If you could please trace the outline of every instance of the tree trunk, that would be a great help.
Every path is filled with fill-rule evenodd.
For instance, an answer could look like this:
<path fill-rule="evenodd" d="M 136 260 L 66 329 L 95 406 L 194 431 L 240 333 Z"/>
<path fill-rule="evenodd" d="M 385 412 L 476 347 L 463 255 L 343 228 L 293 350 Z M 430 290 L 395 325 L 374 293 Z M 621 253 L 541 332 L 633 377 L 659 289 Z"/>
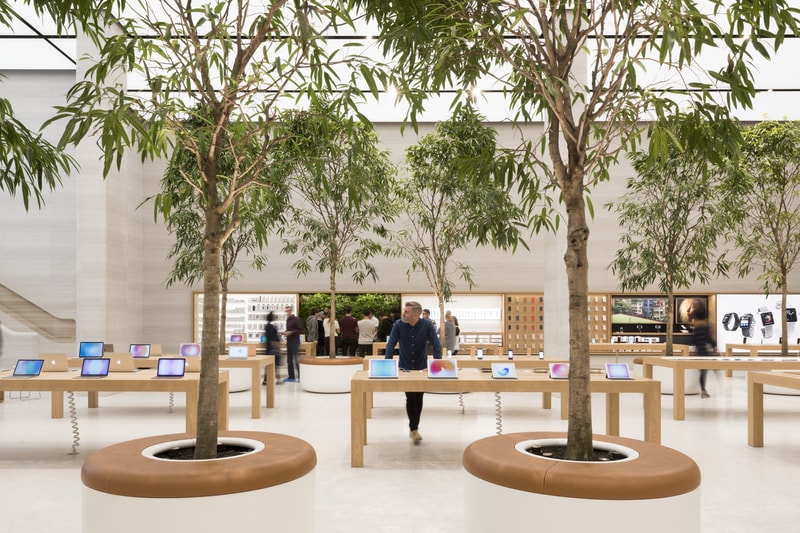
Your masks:
<path fill-rule="evenodd" d="M 573 174 L 562 182 L 563 201 L 567 212 L 567 248 L 564 258 L 567 273 L 569 304 L 570 355 L 569 396 L 569 410 L 566 458 L 572 460 L 588 460 L 592 451 L 592 438 L 591 379 L 589 348 L 589 329 L 587 309 L 588 287 L 588 242 L 589 230 L 587 225 L 582 173 L 573 170 Z"/>
<path fill-rule="evenodd" d="M 440 312 L 440 325 L 439 329 L 440 343 L 442 347 L 446 350 L 445 322 L 445 304 L 444 299 L 441 295 L 438 299 L 438 303 Z"/>
<path fill-rule="evenodd" d="M 337 339 L 336 330 L 336 289 L 335 272 L 332 268 L 330 278 L 331 303 L 330 306 L 330 328 L 329 355 L 330 358 L 336 358 L 336 337 Z"/>
<path fill-rule="evenodd" d="M 674 315 L 674 293 L 672 287 L 668 286 L 666 294 L 667 298 L 667 307 L 666 312 L 667 316 L 666 321 L 666 339 L 665 356 L 673 356 L 674 352 L 674 337 L 672 324 L 673 324 L 672 318 Z"/>
<path fill-rule="evenodd" d="M 221 279 L 221 302 L 220 309 L 219 332 L 219 339 L 220 353 L 223 353 L 226 343 L 226 331 L 227 311 L 228 289 L 228 279 Z"/>
<path fill-rule="evenodd" d="M 217 415 L 218 411 L 217 396 L 219 373 L 220 335 L 220 288 L 219 269 L 221 249 L 221 218 L 214 206 L 210 199 L 206 211 L 206 224 L 204 242 L 204 293 L 201 365 L 198 406 L 197 435 L 195 454 L 195 459 L 215 458 L 218 434 L 218 426 Z"/>
<path fill-rule="evenodd" d="M 781 307 L 779 311 L 781 319 L 781 329 L 782 333 L 781 340 L 781 356 L 788 356 L 788 346 L 789 342 L 788 335 L 788 325 L 787 321 L 786 310 L 788 295 L 788 284 L 786 275 L 782 275 L 781 282 Z"/>

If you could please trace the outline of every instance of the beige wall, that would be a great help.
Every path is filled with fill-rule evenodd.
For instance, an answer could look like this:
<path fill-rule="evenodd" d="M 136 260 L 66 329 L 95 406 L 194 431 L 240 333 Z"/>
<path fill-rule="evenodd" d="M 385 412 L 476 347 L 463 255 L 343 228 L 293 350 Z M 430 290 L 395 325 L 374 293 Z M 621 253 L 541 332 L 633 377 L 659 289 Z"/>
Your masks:
<path fill-rule="evenodd" d="M 161 224 L 153 221 L 152 203 L 135 210 L 142 200 L 157 192 L 164 162 L 140 164 L 135 157 L 127 159 L 120 174 L 100 180 L 97 155 L 89 145 L 77 153 L 83 166 L 81 173 L 65 178 L 62 188 L 47 195 L 46 209 L 24 212 L 19 199 L 0 192 L 0 281 L 56 316 L 77 319 L 77 340 L 103 340 L 125 348 L 129 342 L 158 342 L 168 351 L 192 337 L 192 291 L 201 287 L 174 286 L 168 289 L 164 285 L 170 266 L 165 258 L 172 241 Z M 521 249 L 514 255 L 489 249 L 471 250 L 458 258 L 473 266 L 478 293 L 559 291 L 563 285 L 563 239 L 550 236 L 532 236 L 529 251 Z M 591 223 L 590 252 L 590 289 L 597 292 L 617 292 L 619 287 L 608 267 L 618 246 L 619 232 L 615 218 L 602 207 L 623 193 L 631 168 L 625 161 L 614 172 L 612 182 L 599 185 L 592 194 L 596 217 Z M 74 72 L 11 72 L 2 85 L 4 94 L 12 100 L 27 124 L 40 124 L 74 79 Z M 244 261 L 241 267 L 242 277 L 232 282 L 231 290 L 245 292 L 312 292 L 328 290 L 327 276 L 315 273 L 299 279 L 290 267 L 294 258 L 279 255 L 280 244 L 273 241 L 269 248 L 269 266 L 264 272 L 251 271 Z M 339 291 L 428 292 L 423 275 L 406 276 L 407 264 L 399 259 L 376 258 L 380 281 L 357 286 L 345 275 L 338 282 Z M 397 162 L 402 162 L 405 147 L 417 140 L 411 127 L 401 136 L 399 123 L 377 124 L 381 142 Z M 716 280 L 708 288 L 694 287 L 698 292 L 759 292 L 760 286 L 753 278 Z M 513 145 L 515 137 L 509 124 L 495 124 L 502 144 Z M 0 320 L 8 328 L 25 332 L 25 327 L 0 311 Z M 43 340 L 40 350 L 76 351 L 75 343 L 55 347 Z M 800 269 L 792 276 L 792 286 L 798 287 Z M 420 134 L 430 132 L 432 125 L 422 124 Z M 464 283 L 457 283 L 457 292 L 466 290 Z"/>

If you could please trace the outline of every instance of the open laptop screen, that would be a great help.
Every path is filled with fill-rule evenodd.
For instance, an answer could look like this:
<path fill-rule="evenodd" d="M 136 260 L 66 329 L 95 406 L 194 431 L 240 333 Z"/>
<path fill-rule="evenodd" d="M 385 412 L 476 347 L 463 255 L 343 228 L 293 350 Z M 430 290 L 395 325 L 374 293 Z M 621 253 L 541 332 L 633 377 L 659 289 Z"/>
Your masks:
<path fill-rule="evenodd" d="M 132 354 L 134 358 L 147 358 L 150 356 L 150 352 L 151 348 L 150 344 L 130 344 L 129 348 L 129 352 Z"/>
<path fill-rule="evenodd" d="M 104 342 L 100 341 L 81 341 L 79 347 L 79 357 L 101 357 L 103 354 Z"/>
<path fill-rule="evenodd" d="M 106 358 L 88 358 L 83 360 L 81 372 L 81 377 L 104 377 L 108 375 L 110 364 L 110 359 Z"/>
<path fill-rule="evenodd" d="M 161 358 L 158 360 L 157 377 L 183 377 L 185 373 L 186 360 L 182 358 Z"/>
<path fill-rule="evenodd" d="M 398 368 L 398 359 L 369 359 L 369 378 L 395 378 L 399 377 Z"/>
<path fill-rule="evenodd" d="M 179 355 L 183 357 L 197 357 L 201 355 L 201 345 L 198 343 L 181 343 L 179 349 Z"/>
<path fill-rule="evenodd" d="M 34 377 L 39 375 L 43 367 L 44 361 L 43 359 L 19 359 L 16 363 L 13 375 L 15 377 Z"/>
<path fill-rule="evenodd" d="M 455 359 L 430 359 L 428 362 L 428 377 L 434 379 L 445 378 L 458 378 L 457 369 L 457 363 Z"/>

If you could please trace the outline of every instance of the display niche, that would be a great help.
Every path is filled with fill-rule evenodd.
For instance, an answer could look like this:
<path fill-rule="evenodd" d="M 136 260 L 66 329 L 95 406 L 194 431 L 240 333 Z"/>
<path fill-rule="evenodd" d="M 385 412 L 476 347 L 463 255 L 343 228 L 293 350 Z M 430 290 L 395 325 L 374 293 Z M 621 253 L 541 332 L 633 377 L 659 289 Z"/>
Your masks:
<path fill-rule="evenodd" d="M 279 331 L 285 330 L 286 320 L 285 307 L 290 306 L 297 311 L 297 294 L 256 293 L 229 293 L 226 306 L 227 312 L 225 331 L 227 340 L 233 334 L 243 334 L 245 342 L 261 343 L 264 332 L 268 313 L 272 312 L 275 317 L 273 323 Z M 199 292 L 194 292 L 194 342 L 200 342 L 202 335 L 203 311 L 203 294 Z"/>

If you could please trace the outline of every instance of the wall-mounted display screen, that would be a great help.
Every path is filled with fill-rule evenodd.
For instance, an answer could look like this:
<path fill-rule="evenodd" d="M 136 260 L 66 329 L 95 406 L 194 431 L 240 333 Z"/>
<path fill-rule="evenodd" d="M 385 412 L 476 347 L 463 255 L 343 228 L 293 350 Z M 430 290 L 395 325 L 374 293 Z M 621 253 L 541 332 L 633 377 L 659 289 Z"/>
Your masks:
<path fill-rule="evenodd" d="M 665 333 L 668 322 L 667 311 L 668 298 L 662 296 L 611 296 L 611 303 L 611 314 L 612 333 Z"/>

